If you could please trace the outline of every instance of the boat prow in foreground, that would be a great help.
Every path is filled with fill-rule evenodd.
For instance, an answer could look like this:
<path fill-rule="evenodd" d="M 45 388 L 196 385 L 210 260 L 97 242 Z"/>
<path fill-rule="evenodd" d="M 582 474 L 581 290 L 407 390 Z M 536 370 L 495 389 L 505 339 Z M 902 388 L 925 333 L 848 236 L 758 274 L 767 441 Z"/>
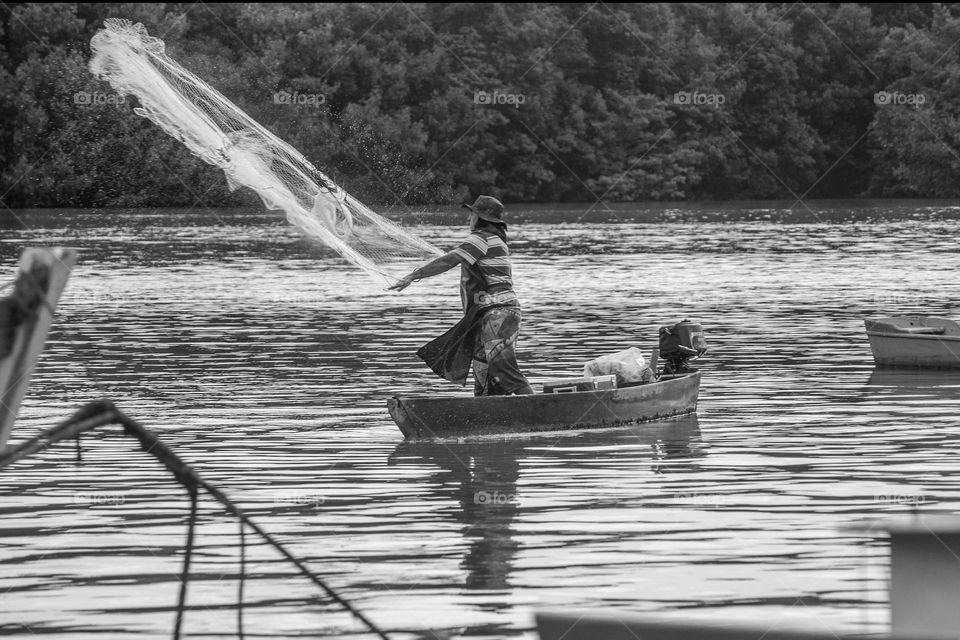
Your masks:
<path fill-rule="evenodd" d="M 505 396 L 471 397 L 395 397 L 388 400 L 389 412 L 407 439 L 429 439 L 598 428 L 623 426 L 696 412 L 701 373 L 693 371 L 685 374 L 663 377 L 655 382 L 608 390 Z"/>
<path fill-rule="evenodd" d="M 940 369 L 960 369 L 960 324 L 945 318 L 914 315 L 908 316 L 869 318 L 865 320 L 866 332 L 869 338 L 876 367 L 902 367 Z"/>

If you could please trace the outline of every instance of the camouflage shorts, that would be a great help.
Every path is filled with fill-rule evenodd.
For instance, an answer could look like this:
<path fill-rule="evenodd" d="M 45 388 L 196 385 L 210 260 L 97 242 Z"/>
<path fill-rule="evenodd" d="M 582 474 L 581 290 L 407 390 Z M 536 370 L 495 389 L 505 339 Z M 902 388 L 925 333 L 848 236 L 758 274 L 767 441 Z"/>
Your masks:
<path fill-rule="evenodd" d="M 507 395 L 513 393 L 532 393 L 528 382 L 519 369 L 515 351 L 522 317 L 519 309 L 515 307 L 499 307 L 483 312 L 478 333 L 477 332 L 472 364 L 475 381 L 474 392 L 476 396 L 491 395 Z"/>

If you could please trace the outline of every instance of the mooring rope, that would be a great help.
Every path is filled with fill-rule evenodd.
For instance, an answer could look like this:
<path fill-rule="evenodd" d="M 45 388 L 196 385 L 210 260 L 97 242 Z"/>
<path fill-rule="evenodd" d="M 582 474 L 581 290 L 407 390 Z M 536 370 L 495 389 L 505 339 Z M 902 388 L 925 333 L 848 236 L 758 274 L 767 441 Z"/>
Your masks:
<path fill-rule="evenodd" d="M 206 481 L 154 434 L 121 412 L 108 400 L 99 400 L 86 405 L 76 412 L 73 417 L 11 449 L 0 452 L 0 469 L 62 441 L 76 438 L 80 433 L 111 424 L 118 424 L 122 426 L 126 435 L 136 438 L 144 451 L 156 458 L 193 497 L 194 503 L 197 490 L 201 488 L 219 502 L 245 526 L 251 529 L 290 562 L 296 566 L 302 574 L 320 588 L 333 600 L 366 626 L 372 632 L 384 640 L 389 640 L 388 636 L 362 613 L 339 595 L 282 544 L 250 518 L 220 490 Z M 193 535 L 192 529 L 196 513 L 192 510 L 181 595 L 182 600 L 178 605 L 177 627 L 174 638 L 178 637 L 183 607 L 185 603 L 185 583 L 189 567 L 187 560 L 192 552 Z"/>
<path fill-rule="evenodd" d="M 190 495 L 191 505 L 188 524 L 187 540 L 185 550 L 184 562 L 180 582 L 177 610 L 177 616 L 173 636 L 174 640 L 179 640 L 181 635 L 182 622 L 185 610 L 187 591 L 190 577 L 190 567 L 193 550 L 198 507 L 198 495 L 195 486 L 190 491 Z"/>
<path fill-rule="evenodd" d="M 244 593 L 244 589 L 246 573 L 246 543 L 244 522 L 239 519 L 240 555 L 240 565 L 238 591 L 237 613 L 238 629 L 238 636 L 240 640 L 244 640 L 243 611 Z"/>

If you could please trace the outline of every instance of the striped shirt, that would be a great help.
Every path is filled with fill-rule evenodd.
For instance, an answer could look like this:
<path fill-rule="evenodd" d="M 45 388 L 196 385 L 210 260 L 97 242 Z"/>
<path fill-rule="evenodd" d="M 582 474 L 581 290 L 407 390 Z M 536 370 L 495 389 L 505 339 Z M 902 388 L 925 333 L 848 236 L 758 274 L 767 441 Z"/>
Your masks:
<path fill-rule="evenodd" d="M 519 306 L 518 300 L 513 290 L 512 275 L 508 246 L 496 233 L 486 230 L 475 230 L 452 252 L 461 259 L 461 293 L 464 309 L 474 305 L 482 307 L 505 306 Z M 478 276 L 477 271 L 483 278 L 482 282 Z"/>

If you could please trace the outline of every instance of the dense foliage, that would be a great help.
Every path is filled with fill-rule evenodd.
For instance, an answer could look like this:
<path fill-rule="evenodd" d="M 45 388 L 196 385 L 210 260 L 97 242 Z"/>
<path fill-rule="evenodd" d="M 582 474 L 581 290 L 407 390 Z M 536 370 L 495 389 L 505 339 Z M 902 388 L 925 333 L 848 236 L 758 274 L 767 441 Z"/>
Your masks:
<path fill-rule="evenodd" d="M 296 148 L 358 197 L 373 204 L 454 202 L 484 192 L 512 201 L 614 201 L 878 196 L 953 197 L 960 193 L 960 8 L 954 5 L 822 4 L 205 4 L 11 4 L 0 5 L 0 192 L 7 207 L 219 204 L 253 203 L 250 194 L 229 192 L 221 173 L 191 156 L 180 144 L 134 113 L 135 99 L 120 100 L 87 70 L 90 38 L 108 16 L 138 21 L 167 43 L 167 52 Z"/>

